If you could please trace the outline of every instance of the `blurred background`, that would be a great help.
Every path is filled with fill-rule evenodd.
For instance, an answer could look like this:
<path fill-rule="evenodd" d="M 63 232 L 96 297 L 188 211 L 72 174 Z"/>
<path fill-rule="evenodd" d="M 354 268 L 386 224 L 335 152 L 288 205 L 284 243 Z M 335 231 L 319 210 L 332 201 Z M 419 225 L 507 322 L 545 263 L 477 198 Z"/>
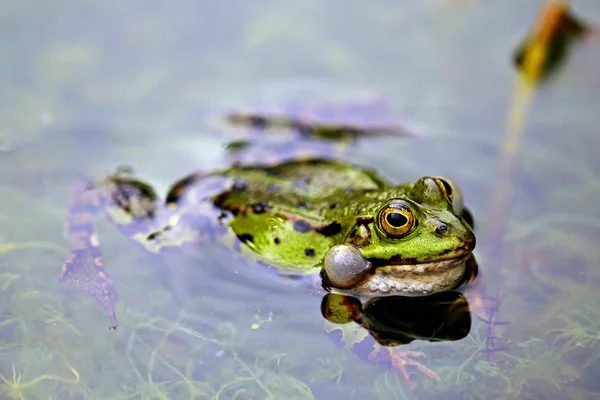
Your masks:
<path fill-rule="evenodd" d="M 598 381 L 600 317 L 597 294 L 600 223 L 596 196 L 600 197 L 599 162 L 600 42 L 582 39 L 573 45 L 564 64 L 532 95 L 508 178 L 502 176 L 501 161 L 517 79 L 512 56 L 537 19 L 542 1 L 425 0 L 421 1 L 205 1 L 45 2 L 5 0 L 0 8 L 0 366 L 0 398 L 37 399 L 129 399 L 438 398 L 596 398 L 600 390 Z M 320 304 L 323 293 L 292 287 L 217 250 L 165 262 L 148 256 L 104 220 L 97 223 L 106 262 L 119 296 L 117 311 L 121 324 L 117 332 L 108 331 L 106 313 L 86 292 L 56 281 L 68 249 L 63 226 L 72 189 L 87 176 L 111 173 L 120 165 L 129 165 L 161 193 L 186 174 L 223 164 L 225 143 L 246 136 L 247 130 L 225 126 L 224 114 L 241 107 L 272 107 L 290 103 L 351 101 L 368 95 L 386 99 L 390 114 L 415 135 L 410 138 L 390 137 L 360 140 L 343 158 L 373 168 L 395 183 L 427 175 L 450 176 L 460 184 L 476 221 L 479 261 L 486 290 L 500 301 L 497 350 L 493 362 L 486 359 L 487 322 L 474 318 L 468 337 L 452 342 L 415 341 L 405 347 L 428 355 L 420 361 L 439 376 L 437 383 L 412 368 L 410 384 L 396 371 L 358 356 L 349 348 L 340 348 L 324 332 Z M 600 1 L 571 1 L 570 11 L 588 27 L 600 26 Z M 510 179 L 511 200 L 496 209 L 490 205 L 499 180 Z M 498 235 L 489 235 L 492 219 L 502 222 Z"/>

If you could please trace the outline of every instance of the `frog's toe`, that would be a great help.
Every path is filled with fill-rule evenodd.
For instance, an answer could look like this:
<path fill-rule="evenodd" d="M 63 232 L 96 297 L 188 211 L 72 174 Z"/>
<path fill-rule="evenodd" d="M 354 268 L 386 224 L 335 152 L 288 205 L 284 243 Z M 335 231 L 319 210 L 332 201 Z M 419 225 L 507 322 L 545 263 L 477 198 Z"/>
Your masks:
<path fill-rule="evenodd" d="M 117 321 L 114 306 L 117 297 L 112 280 L 105 269 L 103 264 L 102 257 L 95 254 L 87 249 L 78 249 L 72 251 L 67 258 L 60 272 L 59 281 L 63 281 L 70 282 L 76 286 L 86 291 L 104 308 L 108 315 L 110 320 L 110 329 L 114 331 L 117 327 Z"/>
<path fill-rule="evenodd" d="M 402 376 L 403 379 L 410 384 L 413 384 L 409 372 L 409 370 L 415 369 L 430 379 L 436 381 L 436 382 L 440 380 L 439 376 L 433 371 L 415 359 L 426 357 L 424 353 L 415 351 L 399 351 L 399 349 L 394 347 L 386 347 L 390 360 L 395 371 Z"/>

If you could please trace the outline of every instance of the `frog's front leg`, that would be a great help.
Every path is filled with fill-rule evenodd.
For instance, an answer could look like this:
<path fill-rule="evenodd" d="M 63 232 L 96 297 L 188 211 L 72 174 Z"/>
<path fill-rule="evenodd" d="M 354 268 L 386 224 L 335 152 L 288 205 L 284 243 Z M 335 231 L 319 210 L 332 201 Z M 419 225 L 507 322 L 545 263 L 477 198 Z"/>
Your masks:
<path fill-rule="evenodd" d="M 350 296 L 329 293 L 325 296 L 322 302 L 321 309 L 323 315 L 327 321 L 325 330 L 329 333 L 341 331 L 340 345 L 347 348 L 351 348 L 362 358 L 366 357 L 369 361 L 390 366 L 396 372 L 408 383 L 412 384 L 410 372 L 415 370 L 423 374 L 430 379 L 438 381 L 439 377 L 435 372 L 416 360 L 425 356 L 423 352 L 402 350 L 402 342 L 390 337 L 388 332 L 378 332 L 371 324 L 363 311 L 363 305 L 360 300 Z"/>
<path fill-rule="evenodd" d="M 123 235 L 132 239 L 150 253 L 161 254 L 170 249 L 178 249 L 189 243 L 197 243 L 203 236 L 204 226 L 199 226 L 197 215 L 201 207 L 169 207 L 159 201 L 158 197 L 151 186 L 133 177 L 128 173 L 120 171 L 115 174 L 104 178 L 85 181 L 76 188 L 69 207 L 66 228 L 66 235 L 70 244 L 71 251 L 62 268 L 59 280 L 70 282 L 87 291 L 99 302 L 109 315 L 112 330 L 116 328 L 117 320 L 114 308 L 117 297 L 112 280 L 105 266 L 95 226 L 96 217 L 102 212 L 107 218 Z"/>
<path fill-rule="evenodd" d="M 109 315 L 112 330 L 117 328 L 117 320 L 114 306 L 117 298 L 112 279 L 106 270 L 95 226 L 97 215 L 102 211 L 123 235 L 132 238 L 147 251 L 158 255 L 173 249 L 178 250 L 187 245 L 199 243 L 203 239 L 212 237 L 220 216 L 210 201 L 211 196 L 235 185 L 231 180 L 218 174 L 204 175 L 199 173 L 190 175 L 176 183 L 167 194 L 165 203 L 161 203 L 151 186 L 129 175 L 117 174 L 104 178 L 85 182 L 76 188 L 68 213 L 66 232 L 71 247 L 71 251 L 62 268 L 59 280 L 71 282 L 89 292 L 103 307 Z"/>
<path fill-rule="evenodd" d="M 380 348 L 373 351 L 371 358 L 381 357 L 380 353 L 385 351 L 385 356 L 382 357 L 389 359 L 394 370 L 407 382 L 412 385 L 412 381 L 409 372 L 410 369 L 414 369 L 423 374 L 428 378 L 436 382 L 440 380 L 439 376 L 435 372 L 415 359 L 426 357 L 424 353 L 419 351 L 404 351 L 397 347 L 386 347 L 380 346 Z"/>
<path fill-rule="evenodd" d="M 157 196 L 149 185 L 118 173 L 106 178 L 86 181 L 76 187 L 68 211 L 66 226 L 66 234 L 71 250 L 61 269 L 59 280 L 71 282 L 89 292 L 103 307 L 109 315 L 112 329 L 116 329 L 117 321 L 114 306 L 117 297 L 112 280 L 106 270 L 95 226 L 96 217 L 102 210 L 122 233 L 129 236 L 151 223 L 155 215 Z"/>

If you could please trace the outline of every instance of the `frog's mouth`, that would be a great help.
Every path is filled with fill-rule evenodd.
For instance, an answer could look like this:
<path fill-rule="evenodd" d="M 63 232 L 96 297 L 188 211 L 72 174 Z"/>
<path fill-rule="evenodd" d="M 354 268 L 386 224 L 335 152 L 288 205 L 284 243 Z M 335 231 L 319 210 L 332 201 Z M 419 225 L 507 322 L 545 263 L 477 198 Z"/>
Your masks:
<path fill-rule="evenodd" d="M 421 296 L 454 289 L 463 283 L 468 272 L 467 267 L 468 261 L 473 257 L 471 253 L 466 253 L 453 258 L 433 261 L 428 263 L 410 264 L 375 264 L 377 260 L 371 261 L 374 267 L 371 273 L 366 275 L 364 279 L 352 289 L 353 293 L 371 295 L 375 294 L 388 295 Z"/>
<path fill-rule="evenodd" d="M 464 241 L 462 246 L 434 260 L 422 262 L 397 255 L 390 258 L 366 258 L 362 251 L 357 246 L 350 244 L 337 245 L 331 248 L 325 258 L 322 273 L 323 285 L 326 289 L 340 293 L 360 295 L 389 295 L 422 296 L 457 288 L 470 276 L 468 266 L 470 260 L 474 260 L 472 253 L 474 246 L 474 241 Z"/>
<path fill-rule="evenodd" d="M 416 264 L 403 264 L 375 265 L 369 260 L 364 259 L 366 263 L 366 269 L 359 280 L 350 286 L 343 287 L 339 285 L 334 285 L 328 277 L 326 271 L 323 271 L 324 285 L 328 290 L 338 293 L 369 296 L 378 295 L 424 296 L 457 288 L 470 278 L 475 261 L 471 252 L 451 258 Z"/>

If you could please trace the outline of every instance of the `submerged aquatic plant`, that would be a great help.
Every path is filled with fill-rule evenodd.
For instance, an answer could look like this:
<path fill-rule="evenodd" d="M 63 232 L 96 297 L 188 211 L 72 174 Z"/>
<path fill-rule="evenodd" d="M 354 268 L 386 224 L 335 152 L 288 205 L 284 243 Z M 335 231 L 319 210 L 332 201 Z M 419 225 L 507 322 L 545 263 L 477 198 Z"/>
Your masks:
<path fill-rule="evenodd" d="M 80 375 L 69 363 L 63 356 L 59 355 L 65 365 L 74 377 L 68 378 L 56 375 L 48 374 L 42 374 L 23 382 L 23 373 L 16 368 L 14 362 L 12 365 L 12 377 L 9 379 L 0 374 L 0 378 L 5 384 L 0 388 L 0 392 L 12 399 L 27 399 L 26 393 L 27 389 L 35 386 L 45 381 L 50 382 L 72 384 L 77 384 L 80 380 Z"/>

